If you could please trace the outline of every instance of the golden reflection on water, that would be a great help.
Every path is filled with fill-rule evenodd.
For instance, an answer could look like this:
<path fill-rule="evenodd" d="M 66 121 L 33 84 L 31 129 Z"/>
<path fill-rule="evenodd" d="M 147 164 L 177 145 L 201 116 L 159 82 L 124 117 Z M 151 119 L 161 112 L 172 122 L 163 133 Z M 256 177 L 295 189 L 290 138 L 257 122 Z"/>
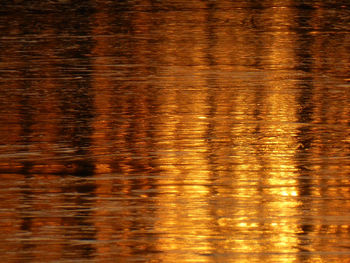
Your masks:
<path fill-rule="evenodd" d="M 350 248 L 348 212 L 349 192 L 349 86 L 347 45 L 349 41 L 343 36 L 348 27 L 344 21 L 349 13 L 347 5 L 323 6 L 322 2 L 303 6 L 291 0 L 255 3 L 251 1 L 179 2 L 150 3 L 141 1 L 137 4 L 100 1 L 86 3 L 85 11 L 73 9 L 66 14 L 70 19 L 66 27 L 60 29 L 61 19 L 47 2 L 37 8 L 48 8 L 48 14 L 36 17 L 35 6 L 22 8 L 23 17 L 17 15 L 0 40 L 4 47 L 0 65 L 1 137 L 0 159 L 1 181 L 0 250 L 7 261 L 53 260 L 95 262 L 347 262 Z M 33 17 L 42 28 L 33 29 L 25 22 Z M 331 27 L 326 21 L 335 22 Z"/>
<path fill-rule="evenodd" d="M 298 232 L 297 211 L 298 207 L 296 177 L 297 168 L 293 158 L 296 148 L 296 126 L 289 127 L 288 123 L 297 122 L 296 96 L 294 92 L 284 93 L 283 90 L 297 90 L 294 83 L 277 81 L 281 77 L 277 71 L 273 76 L 259 76 L 264 89 L 268 91 L 259 104 L 260 111 L 258 123 L 250 123 L 246 118 L 254 115 L 255 108 L 251 107 L 254 103 L 251 91 L 232 94 L 225 92 L 223 96 L 215 94 L 215 99 L 220 99 L 220 103 L 209 109 L 207 103 L 210 92 L 207 88 L 206 80 L 207 76 L 192 72 L 190 68 L 186 73 L 192 76 L 191 82 L 181 81 L 183 89 L 190 93 L 195 100 L 183 102 L 168 94 L 168 100 L 180 108 L 169 116 L 178 120 L 165 120 L 162 126 L 165 141 L 176 142 L 167 149 L 167 156 L 159 160 L 166 175 L 166 185 L 158 190 L 165 193 L 159 202 L 161 222 L 159 232 L 164 232 L 168 229 L 174 229 L 174 233 L 165 235 L 163 242 L 159 242 L 161 251 L 175 251 L 176 258 L 181 261 L 188 259 L 186 251 L 190 251 L 199 257 L 191 257 L 192 262 L 207 262 L 208 258 L 202 256 L 220 252 L 238 253 L 242 262 L 251 262 L 251 253 L 261 253 L 262 260 L 266 251 L 273 253 L 297 253 L 298 239 L 294 234 Z M 293 51 L 284 49 L 282 54 L 272 43 L 271 54 L 266 58 L 274 65 L 280 65 L 280 61 Z M 206 64 L 201 59 L 204 54 L 194 52 L 193 60 Z M 166 262 L 171 262 L 174 256 L 170 252 L 160 258 Z M 233 86 L 240 86 L 246 82 L 239 78 L 231 82 Z M 273 41 L 280 43 L 281 37 L 277 33 Z M 190 89 L 194 81 L 200 92 Z M 227 112 L 227 106 L 235 107 L 233 111 Z M 290 257 L 285 257 L 285 263 L 294 260 Z M 214 167 L 220 171 L 211 172 Z M 218 162 L 224 160 L 220 167 Z M 193 47 L 191 49 L 204 50 Z"/>

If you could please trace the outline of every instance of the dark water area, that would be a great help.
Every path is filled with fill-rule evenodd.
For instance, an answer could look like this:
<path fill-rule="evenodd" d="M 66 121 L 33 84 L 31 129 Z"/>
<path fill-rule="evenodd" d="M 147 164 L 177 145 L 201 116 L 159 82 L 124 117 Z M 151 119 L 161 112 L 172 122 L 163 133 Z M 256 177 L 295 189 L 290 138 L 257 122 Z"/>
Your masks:
<path fill-rule="evenodd" d="M 13 1 L 3 0 L 0 7 L 0 262 L 267 262 L 317 263 L 322 262 L 350 263 L 350 1 L 304 1 L 300 0 L 272 1 L 183 1 L 107 1 L 91 0 Z"/>

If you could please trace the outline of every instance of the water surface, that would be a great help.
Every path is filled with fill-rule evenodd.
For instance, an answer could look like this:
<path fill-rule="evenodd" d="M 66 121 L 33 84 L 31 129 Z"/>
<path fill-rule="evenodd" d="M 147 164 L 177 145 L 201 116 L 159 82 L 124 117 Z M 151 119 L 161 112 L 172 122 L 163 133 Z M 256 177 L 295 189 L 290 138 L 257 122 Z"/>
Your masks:
<path fill-rule="evenodd" d="M 3 262 L 313 262 L 350 262 L 350 73 L 350 40 L 349 36 L 350 6 L 348 1 L 143 1 L 58 1 L 4 1 L 0 9 L 0 253 Z"/>

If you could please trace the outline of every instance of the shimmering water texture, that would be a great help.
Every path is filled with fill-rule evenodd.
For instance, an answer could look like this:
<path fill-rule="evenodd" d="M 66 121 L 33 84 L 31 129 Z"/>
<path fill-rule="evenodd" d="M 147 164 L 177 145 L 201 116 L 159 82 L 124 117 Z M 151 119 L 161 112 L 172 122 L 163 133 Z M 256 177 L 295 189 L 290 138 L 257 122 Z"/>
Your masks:
<path fill-rule="evenodd" d="M 17 1 L 2 0 L 0 9 L 0 262 L 167 262 L 290 263 L 350 262 L 350 129 L 350 1 L 305 1 L 300 0 L 252 1 L 101 1 L 97 0 Z"/>

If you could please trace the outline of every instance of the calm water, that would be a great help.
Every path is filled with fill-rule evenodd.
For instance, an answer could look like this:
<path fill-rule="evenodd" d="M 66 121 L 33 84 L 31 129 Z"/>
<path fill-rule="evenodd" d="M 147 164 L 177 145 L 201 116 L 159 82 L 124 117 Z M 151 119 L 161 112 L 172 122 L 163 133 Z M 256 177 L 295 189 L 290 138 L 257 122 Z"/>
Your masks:
<path fill-rule="evenodd" d="M 235 262 L 293 262 L 297 263 L 350 262 L 350 4 L 348 0 L 308 1 L 297 0 L 265 1 L 113 1 L 103 0 L 11 1 L 3 0 L 0 9 L 0 252 L 2 262 Z"/>

